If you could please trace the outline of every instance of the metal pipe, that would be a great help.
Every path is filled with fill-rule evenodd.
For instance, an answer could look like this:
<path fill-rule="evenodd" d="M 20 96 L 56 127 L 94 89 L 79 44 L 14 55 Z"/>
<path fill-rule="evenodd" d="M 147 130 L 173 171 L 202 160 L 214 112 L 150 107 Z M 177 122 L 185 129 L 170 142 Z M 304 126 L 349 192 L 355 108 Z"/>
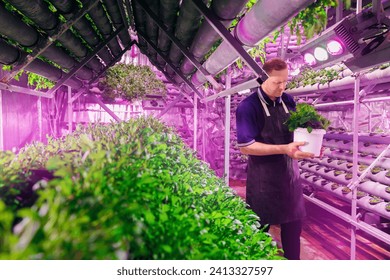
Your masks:
<path fill-rule="evenodd" d="M 92 100 L 93 100 L 101 106 L 112 118 L 118 122 L 121 122 L 121 119 L 113 112 L 95 95 L 91 95 Z"/>
<path fill-rule="evenodd" d="M 221 38 L 220 36 L 207 21 L 203 21 L 203 22 L 195 36 L 192 42 L 189 50 L 194 56 L 198 61 L 202 61 L 204 57 L 207 53 L 217 41 Z M 238 0 L 233 1 L 229 0 L 213 0 L 210 8 L 226 28 L 230 25 L 232 21 L 243 8 L 247 2 L 247 0 Z M 185 57 L 179 69 L 186 75 L 191 74 L 196 68 L 190 63 L 189 59 Z"/>
<path fill-rule="evenodd" d="M 359 130 L 359 121 L 358 117 L 359 113 L 359 103 L 360 81 L 360 75 L 357 75 L 355 79 L 354 98 L 353 124 L 353 176 L 352 181 L 354 182 L 358 180 L 357 168 L 358 166 L 358 148 L 359 134 L 358 136 Z M 357 221 L 357 191 L 354 187 L 352 191 L 351 216 L 353 221 Z M 351 250 L 350 256 L 351 260 L 356 260 L 356 227 L 351 227 L 351 246 L 350 250 Z"/>
<path fill-rule="evenodd" d="M 13 85 L 6 84 L 2 82 L 0 82 L 0 90 L 6 90 L 6 91 L 22 93 L 35 96 L 41 96 L 47 98 L 53 98 L 53 95 L 49 95 L 45 92 L 42 92 L 34 90 L 27 88 L 17 86 Z"/>
<path fill-rule="evenodd" d="M 224 40 L 224 43 L 227 43 L 231 48 L 246 64 L 254 73 L 259 80 L 260 85 L 268 76 L 263 70 L 253 59 L 245 50 L 241 45 L 241 42 L 236 38 L 224 27 L 220 21 L 216 19 L 213 13 L 199 0 L 192 0 L 195 4 L 196 8 L 203 14 L 205 18 L 209 23 Z M 193 84 L 199 85 L 198 83 L 193 80 Z"/>
<path fill-rule="evenodd" d="M 71 101 L 72 97 L 72 91 L 71 87 L 68 86 L 68 119 L 68 133 L 71 134 L 73 130 L 73 106 Z"/>
<path fill-rule="evenodd" d="M 304 194 L 304 198 L 309 201 L 324 209 L 330 213 L 343 220 L 349 223 L 355 227 L 360 229 L 368 233 L 372 236 L 388 244 L 390 244 L 390 235 L 378 229 L 373 227 L 365 222 L 352 220 L 350 216 L 342 211 L 329 205 L 322 201 L 313 197 L 310 197 Z"/>
<path fill-rule="evenodd" d="M 202 72 L 202 73 L 207 79 L 214 87 L 215 88 L 220 89 L 220 85 L 218 83 L 202 66 L 180 41 L 178 38 L 177 38 L 165 27 L 163 22 L 159 20 L 158 16 L 154 12 L 153 10 L 149 9 L 149 7 L 141 1 L 137 0 L 139 5 L 143 8 L 148 15 L 148 19 L 149 18 L 155 22 L 160 29 L 160 33 L 165 33 L 168 38 L 175 44 L 190 62 L 192 64 L 198 69 Z M 180 78 L 180 82 L 182 82 L 180 75 L 175 77 Z M 160 59 L 162 59 L 161 55 L 160 57 L 159 55 Z"/>
<path fill-rule="evenodd" d="M 285 91 L 294 96 L 304 95 L 310 93 L 316 92 L 317 93 L 325 91 L 339 91 L 345 89 L 353 89 L 355 80 L 353 76 L 349 76 L 339 80 L 335 80 L 323 85 L 319 84 L 297 88 L 292 89 Z M 364 86 L 374 83 L 379 84 L 386 83 L 390 82 L 390 67 L 382 70 L 378 69 L 372 72 L 361 75 L 360 80 L 361 85 Z"/>
<path fill-rule="evenodd" d="M 227 95 L 225 98 L 225 129 L 224 150 L 224 177 L 226 185 L 229 185 L 230 171 L 230 135 L 231 107 L 231 95 Z M 231 86 L 231 77 L 232 75 L 229 66 L 226 76 L 226 83 L 225 88 L 229 89 Z"/>
<path fill-rule="evenodd" d="M 233 33 L 234 33 L 237 40 L 243 45 L 251 47 L 267 36 L 267 35 L 278 27 L 284 24 L 301 10 L 315 1 L 313 0 L 307 0 L 285 1 L 281 0 L 277 1 L 271 0 L 262 0 L 257 2 L 252 8 L 239 22 Z M 212 75 L 215 75 L 232 63 L 238 58 L 238 54 L 233 50 L 227 42 L 223 42 L 217 49 L 208 59 L 203 65 L 206 70 Z M 196 86 L 203 84 L 205 79 L 199 72 L 195 72 L 191 79 Z"/>
<path fill-rule="evenodd" d="M 3 123 L 3 92 L 0 88 L 0 151 L 3 151 L 4 149 L 4 140 Z M 0 71 L 1 73 L 1 69 Z"/>
<path fill-rule="evenodd" d="M 349 100 L 345 101 L 341 101 L 325 103 L 322 103 L 314 105 L 314 107 L 318 108 L 327 107 L 331 106 L 331 107 L 335 106 L 344 105 L 350 105 L 354 104 L 354 101 L 352 100 Z M 390 101 L 390 96 L 386 96 L 386 97 L 365 98 L 360 101 L 362 103 L 381 102 L 386 101 Z"/>
<path fill-rule="evenodd" d="M 198 124 L 198 98 L 196 94 L 194 94 L 194 114 L 194 124 L 193 131 L 194 129 L 193 136 L 193 150 L 196 151 L 197 151 L 197 146 Z"/>
<path fill-rule="evenodd" d="M 259 84 L 256 78 L 251 80 L 247 81 L 233 87 L 229 89 L 224 90 L 219 93 L 209 96 L 204 99 L 206 102 L 214 100 L 220 97 L 223 97 L 238 93 L 238 92 L 243 91 L 248 89 L 257 87 Z"/>
<path fill-rule="evenodd" d="M 183 0 L 180 8 L 179 15 L 177 19 L 176 26 L 174 34 L 185 47 L 189 47 L 200 25 L 201 16 L 200 12 L 196 9 L 194 4 L 192 0 Z M 178 67 L 180 62 L 183 56 L 180 49 L 175 45 L 171 45 L 169 53 L 169 59 L 174 66 Z M 174 71 L 168 67 L 167 71 L 170 75 L 174 75 Z M 201 0 L 204 2 L 209 2 L 206 0 Z"/>
<path fill-rule="evenodd" d="M 43 134 L 42 117 L 42 102 L 41 97 L 40 95 L 37 99 L 37 103 L 38 125 L 38 139 L 41 143 L 43 139 Z"/>
<path fill-rule="evenodd" d="M 164 108 L 157 117 L 158 118 L 160 118 L 166 113 L 179 102 L 183 99 L 184 95 L 178 95 L 175 99 Z"/>
<path fill-rule="evenodd" d="M 159 15 L 166 28 L 170 33 L 174 33 L 174 28 L 177 18 L 177 14 L 179 10 L 179 6 L 180 2 L 179 0 L 160 0 L 160 8 Z M 158 39 L 158 43 L 157 45 L 164 55 L 168 56 L 170 47 L 171 45 L 171 41 L 168 37 L 166 33 L 159 31 Z M 165 66 L 166 62 L 157 54 L 157 61 L 161 66 Z"/>

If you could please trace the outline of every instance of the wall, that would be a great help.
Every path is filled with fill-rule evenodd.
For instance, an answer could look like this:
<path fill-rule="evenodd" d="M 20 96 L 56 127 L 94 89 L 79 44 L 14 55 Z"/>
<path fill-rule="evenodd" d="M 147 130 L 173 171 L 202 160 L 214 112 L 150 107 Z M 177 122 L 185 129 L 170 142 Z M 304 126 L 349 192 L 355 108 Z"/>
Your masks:
<path fill-rule="evenodd" d="M 48 114 L 50 100 L 46 98 L 41 98 L 42 106 L 42 124 L 40 130 L 39 121 L 38 108 L 37 106 L 39 97 L 20 93 L 1 90 L 2 97 L 1 100 L 2 112 L 0 117 L 2 118 L 2 129 L 3 141 L 2 150 L 17 150 L 21 148 L 25 145 L 34 141 L 41 141 L 45 142 L 46 138 L 45 135 L 50 132 L 49 117 L 49 112 Z M 23 87 L 27 87 L 27 78 L 24 74 L 18 82 L 12 82 L 12 84 Z M 4 75 L 0 70 L 0 78 Z"/>

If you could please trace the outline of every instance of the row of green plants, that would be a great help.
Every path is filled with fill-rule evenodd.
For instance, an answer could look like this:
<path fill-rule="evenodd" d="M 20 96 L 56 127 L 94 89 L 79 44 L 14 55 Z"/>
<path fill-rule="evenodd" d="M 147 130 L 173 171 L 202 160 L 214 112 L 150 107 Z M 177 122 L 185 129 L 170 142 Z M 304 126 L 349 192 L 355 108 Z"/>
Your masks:
<path fill-rule="evenodd" d="M 308 86 L 316 84 L 321 84 L 321 85 L 329 83 L 334 80 L 338 80 L 343 78 L 341 75 L 344 69 L 342 68 L 336 70 L 331 68 L 327 68 L 316 70 L 311 69 L 310 67 L 305 67 L 299 75 L 294 77 L 288 84 L 286 89 L 290 89 Z"/>
<path fill-rule="evenodd" d="M 60 139 L 48 139 L 48 145 L 36 142 L 25 147 L 17 154 L 2 152 L 0 158 L 0 195 L 0 259 L 280 259 L 280 251 L 268 233 L 259 230 L 259 219 L 205 163 L 197 159 L 196 154 L 186 146 L 174 131 L 153 118 L 140 118 L 124 122 L 105 125 L 97 124 L 77 128 L 75 132 Z M 34 193 L 33 202 L 28 204 L 21 196 L 27 180 L 38 170 L 51 174 L 52 178 L 30 182 Z"/>

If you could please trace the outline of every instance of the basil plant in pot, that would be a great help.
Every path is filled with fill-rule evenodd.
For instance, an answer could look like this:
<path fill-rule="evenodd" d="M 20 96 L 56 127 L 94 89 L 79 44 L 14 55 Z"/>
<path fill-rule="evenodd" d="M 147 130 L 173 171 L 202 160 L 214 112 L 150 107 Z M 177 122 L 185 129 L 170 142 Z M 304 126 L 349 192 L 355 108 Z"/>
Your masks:
<path fill-rule="evenodd" d="M 315 156 L 319 156 L 321 149 L 322 145 L 323 137 L 326 132 L 326 129 L 330 126 L 330 121 L 318 113 L 314 107 L 305 103 L 301 103 L 296 105 L 296 111 L 290 113 L 290 117 L 287 119 L 286 124 L 291 132 L 294 132 L 294 141 L 301 142 L 306 142 L 306 145 L 299 147 L 301 151 L 313 153 Z"/>

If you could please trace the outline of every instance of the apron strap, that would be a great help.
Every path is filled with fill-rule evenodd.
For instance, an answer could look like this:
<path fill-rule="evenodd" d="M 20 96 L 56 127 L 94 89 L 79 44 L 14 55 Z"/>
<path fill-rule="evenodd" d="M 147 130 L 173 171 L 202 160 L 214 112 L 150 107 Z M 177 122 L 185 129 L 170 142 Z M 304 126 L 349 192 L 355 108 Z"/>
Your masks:
<path fill-rule="evenodd" d="M 265 103 L 261 98 L 260 100 L 262 105 L 267 117 L 270 117 L 270 114 L 266 104 Z"/>
<path fill-rule="evenodd" d="M 289 112 L 289 111 L 287 107 L 283 101 L 282 99 L 281 102 L 286 114 L 290 113 Z"/>

